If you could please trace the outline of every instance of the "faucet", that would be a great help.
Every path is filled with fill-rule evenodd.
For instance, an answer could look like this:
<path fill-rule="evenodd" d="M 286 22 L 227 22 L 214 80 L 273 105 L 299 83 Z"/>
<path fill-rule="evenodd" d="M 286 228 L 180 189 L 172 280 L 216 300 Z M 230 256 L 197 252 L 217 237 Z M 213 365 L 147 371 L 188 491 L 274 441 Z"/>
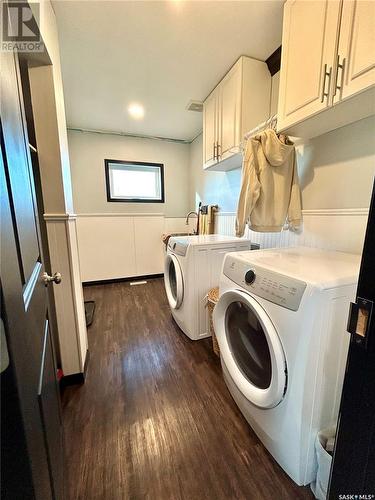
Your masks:
<path fill-rule="evenodd" d="M 193 230 L 193 234 L 196 235 L 198 232 L 198 222 L 199 218 L 198 213 L 194 211 L 190 211 L 187 215 L 186 220 L 186 225 L 189 225 L 189 219 L 191 215 L 195 215 L 197 218 L 197 226 L 195 230 Z"/>

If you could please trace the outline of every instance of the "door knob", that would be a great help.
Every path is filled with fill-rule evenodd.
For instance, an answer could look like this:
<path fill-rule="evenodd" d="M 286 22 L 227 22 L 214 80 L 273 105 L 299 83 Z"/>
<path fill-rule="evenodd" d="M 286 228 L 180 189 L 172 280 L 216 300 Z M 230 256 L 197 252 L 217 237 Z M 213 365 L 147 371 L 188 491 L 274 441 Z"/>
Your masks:
<path fill-rule="evenodd" d="M 53 274 L 53 276 L 48 275 L 47 271 L 42 274 L 42 280 L 45 284 L 47 286 L 50 282 L 54 282 L 56 284 L 60 284 L 62 279 L 61 273 L 57 272 Z"/>

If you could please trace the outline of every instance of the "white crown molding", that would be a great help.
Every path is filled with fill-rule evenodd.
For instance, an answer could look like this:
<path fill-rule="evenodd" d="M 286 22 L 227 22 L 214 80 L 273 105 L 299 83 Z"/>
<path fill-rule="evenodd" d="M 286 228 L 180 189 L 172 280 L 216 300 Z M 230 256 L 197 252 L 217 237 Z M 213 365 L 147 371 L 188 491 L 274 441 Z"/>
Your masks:
<path fill-rule="evenodd" d="M 129 212 L 125 213 L 84 213 L 76 214 L 77 219 L 78 218 L 97 217 L 165 217 L 164 213 L 132 213 Z"/>
<path fill-rule="evenodd" d="M 77 215 L 73 213 L 45 213 L 43 217 L 45 221 L 58 221 L 75 220 L 77 217 Z"/>
<path fill-rule="evenodd" d="M 140 139 L 156 140 L 180 144 L 185 145 L 190 145 L 201 132 L 196 136 L 192 139 L 179 139 L 167 137 L 147 135 L 148 134 L 140 134 L 130 133 L 118 131 L 109 131 L 97 129 L 91 129 L 79 128 L 68 126 L 67 129 L 68 131 L 84 133 L 106 135 L 112 135 Z"/>

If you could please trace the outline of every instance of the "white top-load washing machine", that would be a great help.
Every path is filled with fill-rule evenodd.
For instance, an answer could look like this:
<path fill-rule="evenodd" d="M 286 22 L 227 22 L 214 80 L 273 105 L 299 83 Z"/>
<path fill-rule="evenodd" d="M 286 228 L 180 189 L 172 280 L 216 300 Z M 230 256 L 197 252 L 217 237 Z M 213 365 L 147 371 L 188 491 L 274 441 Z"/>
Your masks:
<path fill-rule="evenodd" d="M 190 339 L 195 340 L 210 336 L 206 307 L 206 296 L 211 287 L 219 286 L 221 268 L 225 254 L 231 252 L 251 249 L 251 244 L 249 240 L 221 235 L 198 235 L 183 237 L 173 237 L 169 239 L 165 261 L 164 278 L 166 292 L 173 316 L 180 328 Z"/>
<path fill-rule="evenodd" d="M 345 331 L 350 301 L 354 300 L 361 256 L 337 252 L 301 247 L 293 248 L 261 250 L 228 254 L 224 261 L 220 284 L 220 299 L 214 311 L 214 325 L 220 349 L 222 367 L 227 386 L 243 414 L 266 447 L 282 467 L 298 485 L 309 484 L 314 478 L 315 466 L 314 442 L 318 431 L 336 423 L 350 335 Z"/>

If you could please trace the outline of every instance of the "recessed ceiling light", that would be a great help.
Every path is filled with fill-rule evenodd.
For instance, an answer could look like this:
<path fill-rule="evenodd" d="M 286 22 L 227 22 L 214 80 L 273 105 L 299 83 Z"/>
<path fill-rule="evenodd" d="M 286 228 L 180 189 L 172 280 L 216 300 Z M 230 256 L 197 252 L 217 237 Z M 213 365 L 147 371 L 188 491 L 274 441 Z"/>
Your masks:
<path fill-rule="evenodd" d="M 128 107 L 128 112 L 132 118 L 137 119 L 142 119 L 144 116 L 145 112 L 144 108 L 141 104 L 137 103 L 131 103 Z"/>

